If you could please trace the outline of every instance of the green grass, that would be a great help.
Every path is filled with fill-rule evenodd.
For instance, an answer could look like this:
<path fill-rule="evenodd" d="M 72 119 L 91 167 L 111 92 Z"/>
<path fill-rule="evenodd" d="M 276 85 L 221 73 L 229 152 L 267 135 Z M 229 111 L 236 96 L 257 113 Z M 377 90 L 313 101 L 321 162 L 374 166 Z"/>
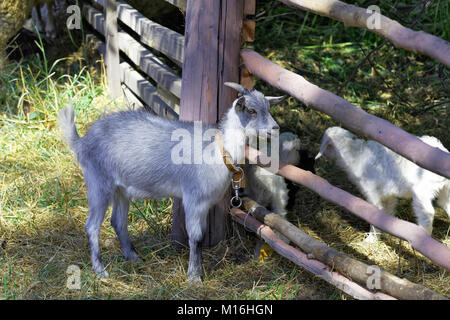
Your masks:
<path fill-rule="evenodd" d="M 71 101 L 75 106 L 77 127 L 83 135 L 92 123 L 107 110 L 121 109 L 123 101 L 112 101 L 108 98 L 103 71 L 96 55 L 83 46 L 78 51 L 62 56 L 29 57 L 20 64 L 11 63 L 0 76 L 0 245 L 0 299 L 285 299 L 350 299 L 345 294 L 285 259 L 275 255 L 263 262 L 252 259 L 254 241 L 234 224 L 229 231 L 229 237 L 213 249 L 204 250 L 204 266 L 206 277 L 203 286 L 189 287 L 186 282 L 189 251 L 174 248 L 170 241 L 172 200 L 168 199 L 153 201 L 136 201 L 130 206 L 129 229 L 133 243 L 145 262 L 133 264 L 124 260 L 114 232 L 109 223 L 110 210 L 101 231 L 101 252 L 111 278 L 99 280 L 92 273 L 84 226 L 87 216 L 87 205 L 82 174 L 69 149 L 63 142 L 56 121 L 57 111 Z M 257 20 L 256 43 L 248 45 L 278 64 L 302 75 L 310 81 L 345 98 L 354 104 L 415 134 L 429 134 L 438 137 L 446 146 L 450 146 L 448 106 L 444 105 L 417 116 L 412 113 L 428 105 L 445 99 L 448 95 L 438 78 L 439 64 L 427 58 L 386 45 L 375 53 L 355 74 L 354 79 L 346 83 L 358 62 L 383 40 L 377 35 L 355 28 L 348 28 L 333 20 L 281 6 L 269 9 L 270 1 L 258 0 L 258 13 L 270 9 Z M 365 222 L 325 201 L 309 190 L 302 187 L 296 198 L 296 206 L 288 216 L 289 220 L 314 237 L 323 241 L 334 248 L 369 264 L 376 264 L 391 272 L 450 296 L 450 276 L 403 242 L 399 248 L 397 239 L 386 235 L 378 244 L 370 246 L 362 242 L 369 227 Z M 314 152 L 318 151 L 321 136 L 325 128 L 337 124 L 331 118 L 307 108 L 290 97 L 282 104 L 273 108 L 273 113 L 283 130 L 293 131 L 301 137 L 303 146 Z M 448 1 L 433 1 L 415 29 L 422 29 L 449 40 Z M 335 185 L 359 196 L 358 191 L 334 165 L 321 160 L 317 165 L 317 173 Z M 433 233 L 436 239 L 450 245 L 448 216 L 438 208 Z M 72 264 L 81 268 L 81 290 L 66 289 L 67 269 Z M 414 16 L 392 12 L 392 0 L 381 3 L 382 12 L 393 18 L 401 16 L 405 25 L 414 21 Z M 414 222 L 409 201 L 402 201 L 397 214 L 403 219 Z M 279 94 L 262 81 L 257 81 L 256 87 L 267 94 Z M 369 1 L 357 1 L 362 7 Z M 442 72 L 450 74 L 445 67 Z"/>

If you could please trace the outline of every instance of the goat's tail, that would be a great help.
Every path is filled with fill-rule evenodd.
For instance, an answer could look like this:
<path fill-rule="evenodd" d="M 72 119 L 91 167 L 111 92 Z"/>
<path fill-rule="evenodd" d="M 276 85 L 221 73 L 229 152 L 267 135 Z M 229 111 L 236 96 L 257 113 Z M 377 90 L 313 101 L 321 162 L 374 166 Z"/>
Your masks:
<path fill-rule="evenodd" d="M 58 122 L 67 142 L 74 151 L 76 151 L 76 147 L 77 143 L 80 138 L 75 125 L 74 116 L 74 108 L 70 103 L 67 107 L 59 111 L 58 116 Z"/>

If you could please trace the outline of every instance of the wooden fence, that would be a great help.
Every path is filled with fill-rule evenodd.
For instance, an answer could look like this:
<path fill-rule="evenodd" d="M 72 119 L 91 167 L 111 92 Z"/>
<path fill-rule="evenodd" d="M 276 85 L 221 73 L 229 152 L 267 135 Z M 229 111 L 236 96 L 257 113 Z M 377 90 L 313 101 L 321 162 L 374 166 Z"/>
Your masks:
<path fill-rule="evenodd" d="M 184 121 L 202 121 L 206 123 L 216 123 L 237 95 L 233 90 L 222 85 L 226 81 L 239 82 L 249 89 L 253 87 L 252 73 L 276 87 L 289 93 L 310 107 L 326 113 L 354 131 L 374 139 L 423 167 L 446 177 L 450 177 L 450 154 L 429 146 L 401 129 L 383 120 L 364 113 L 344 100 L 308 82 L 303 78 L 276 65 L 252 51 L 245 49 L 241 51 L 242 41 L 254 41 L 255 22 L 245 18 L 255 14 L 255 0 L 165 0 L 180 9 L 186 16 L 185 36 L 148 19 L 131 6 L 119 0 L 84 0 L 83 17 L 98 35 L 89 34 L 86 40 L 95 42 L 99 49 L 104 54 L 110 93 L 113 97 L 123 93 L 133 103 L 146 106 L 158 115 Z M 315 175 L 287 167 L 280 169 L 280 174 L 309 188 L 328 200 L 342 207 L 375 225 L 377 221 L 372 217 L 385 217 L 386 213 L 377 209 L 363 200 L 350 195 L 343 197 L 342 190 L 328 184 L 322 188 L 324 180 Z M 393 225 L 403 225 L 397 221 L 390 226 L 378 225 L 382 229 L 394 235 L 407 240 L 416 248 L 439 265 L 449 269 L 450 249 L 414 227 L 409 235 Z M 228 207 L 228 197 L 209 212 L 208 228 L 202 247 L 210 247 L 222 240 L 224 233 L 224 217 Z M 175 241 L 184 244 L 188 243 L 184 225 L 184 213 L 180 199 L 174 199 L 173 228 L 172 236 Z M 327 11 L 318 11 L 315 1 L 304 1 L 302 9 L 325 15 Z M 280 1 L 292 5 L 299 5 L 299 1 Z M 327 0 L 321 0 L 316 3 L 332 3 Z M 362 209 L 373 213 L 370 217 Z M 240 65 L 240 56 L 246 67 Z M 439 54 L 436 59 L 446 60 Z M 449 44 L 439 42 L 443 48 Z"/>

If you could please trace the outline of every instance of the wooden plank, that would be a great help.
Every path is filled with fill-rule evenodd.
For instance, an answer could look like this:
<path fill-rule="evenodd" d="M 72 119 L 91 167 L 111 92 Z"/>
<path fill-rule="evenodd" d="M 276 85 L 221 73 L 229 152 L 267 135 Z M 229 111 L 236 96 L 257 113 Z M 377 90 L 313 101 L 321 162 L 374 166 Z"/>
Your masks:
<path fill-rule="evenodd" d="M 167 2 L 179 8 L 183 12 L 185 12 L 187 7 L 187 0 L 164 0 Z"/>
<path fill-rule="evenodd" d="M 118 29 L 117 16 L 117 5 L 116 0 L 106 0 L 104 11 L 106 18 L 106 22 L 105 26 L 106 32 L 105 38 L 106 45 L 105 64 L 107 75 L 108 85 L 108 89 L 110 97 L 114 99 L 119 97 L 122 94 L 120 80 L 119 59 Z"/>
<path fill-rule="evenodd" d="M 118 1 L 118 16 L 121 21 L 135 31 L 140 37 L 141 42 L 161 52 L 179 65 L 182 65 L 184 54 L 184 36 L 148 19 L 131 6 L 121 1 Z"/>
<path fill-rule="evenodd" d="M 185 50 L 185 54 L 186 58 L 183 65 L 181 102 L 180 119 L 187 121 L 201 121 L 205 123 L 215 123 L 218 119 L 217 106 L 218 84 L 218 69 L 219 63 L 218 59 L 219 45 L 218 41 L 219 37 L 219 23 L 221 19 L 221 4 L 222 0 L 211 1 L 207 0 L 197 0 L 188 2 L 186 18 L 186 28 L 185 33 L 186 37 Z"/>
<path fill-rule="evenodd" d="M 185 59 L 183 65 L 180 120 L 187 121 L 201 121 L 205 123 L 216 123 L 237 95 L 235 91 L 223 85 L 224 81 L 239 82 L 239 58 L 240 40 L 243 12 L 243 0 L 197 0 L 189 1 L 186 14 L 185 47 Z M 212 247 L 222 240 L 224 233 L 224 214 L 228 205 L 228 199 L 223 200 L 209 212 L 206 233 L 202 243 L 202 247 Z M 172 239 L 187 244 L 186 237 L 183 224 L 184 220 L 184 213 L 180 199 L 174 199 Z"/>
<path fill-rule="evenodd" d="M 256 0 L 245 0 L 244 3 L 244 16 L 253 15 L 257 14 L 256 13 Z"/>
<path fill-rule="evenodd" d="M 177 119 L 178 117 L 175 111 L 170 108 L 157 94 L 157 88 L 150 83 L 138 72 L 131 66 L 126 62 L 122 62 L 120 65 L 121 71 L 120 75 L 123 83 L 132 91 L 146 103 L 156 114 L 160 116 L 165 117 L 169 114 L 169 118 Z"/>
<path fill-rule="evenodd" d="M 164 88 L 158 84 L 157 86 L 158 92 L 158 94 L 163 101 L 172 108 L 175 112 L 179 113 L 180 107 L 180 99 Z"/>
<path fill-rule="evenodd" d="M 251 20 L 246 20 L 243 22 L 242 35 L 242 41 L 249 42 L 253 42 L 255 38 L 255 29 L 256 25 L 255 21 Z"/>
<path fill-rule="evenodd" d="M 165 101 L 158 96 L 158 90 L 136 71 L 127 63 L 123 63 L 120 65 L 121 71 L 121 80 L 128 79 L 127 81 L 131 81 L 132 85 L 128 82 L 127 84 L 150 108 L 154 108 L 156 109 L 155 113 L 161 116 L 167 117 L 171 119 L 178 119 L 178 113 L 164 102 Z M 92 24 L 95 29 L 101 33 L 104 32 L 103 26 L 104 16 L 101 12 L 87 5 L 83 8 L 83 12 L 87 21 Z M 92 40 L 92 37 L 96 39 L 95 43 L 102 46 L 105 51 L 106 45 L 100 41 L 94 36 L 90 35 L 88 40 Z M 131 74 L 127 76 L 124 74 L 125 70 L 130 70 Z M 118 39 L 127 39 L 127 37 L 123 37 L 121 32 Z M 136 83 L 142 83 L 142 89 L 139 89 L 139 87 Z M 123 91 L 119 89 L 121 93 Z"/>
<path fill-rule="evenodd" d="M 83 8 L 82 13 L 84 17 L 94 29 L 100 33 L 104 36 L 105 36 L 105 17 L 103 13 L 89 5 L 83 5 Z"/>
<path fill-rule="evenodd" d="M 130 59 L 134 63 L 144 72 L 159 84 L 179 98 L 181 95 L 181 77 L 179 76 L 156 56 L 129 35 L 123 32 L 119 32 L 119 44 L 120 48 Z"/>
<path fill-rule="evenodd" d="M 238 83 L 240 79 L 240 56 L 241 36 L 243 20 L 244 0 L 222 0 L 221 22 L 219 32 L 218 96 L 218 111 L 217 120 L 220 120 L 228 110 L 237 95 L 236 91 L 224 85 L 224 82 L 234 82 Z M 228 192 L 222 200 L 214 207 L 210 213 L 209 230 L 209 239 L 210 245 L 214 245 L 222 239 L 225 233 L 226 219 L 229 208 L 230 193 Z"/>
<path fill-rule="evenodd" d="M 182 11 L 185 12 L 186 10 L 187 4 L 187 0 L 164 0 L 167 2 L 177 7 Z M 97 6 L 102 7 L 104 6 L 104 0 L 92 0 Z M 256 0 L 252 0 L 249 2 L 254 1 Z"/>
<path fill-rule="evenodd" d="M 140 108 L 144 108 L 145 106 L 133 92 L 124 84 L 122 84 L 122 89 L 128 105 L 128 108 L 132 110 L 136 110 Z"/>
<path fill-rule="evenodd" d="M 99 6 L 104 7 L 105 0 L 91 0 L 92 2 Z"/>
<path fill-rule="evenodd" d="M 186 10 L 187 4 L 187 0 L 164 0 L 167 2 L 177 7 L 183 12 L 187 11 Z M 104 0 L 92 0 L 95 5 L 99 7 L 103 7 L 104 5 Z M 255 0 L 251 0 L 253 1 Z"/>
<path fill-rule="evenodd" d="M 105 4 L 105 0 L 91 0 L 90 3 L 92 3 L 92 6 L 99 10 L 103 10 L 104 4 Z M 88 1 L 90 0 L 81 0 L 84 2 Z"/>
<path fill-rule="evenodd" d="M 234 82 L 238 83 L 240 79 L 240 57 L 241 33 L 243 26 L 243 18 L 244 0 L 222 0 L 222 12 L 221 23 L 219 33 L 219 68 L 218 81 L 219 95 L 218 106 L 219 110 L 217 119 L 218 121 L 228 109 L 237 95 L 236 91 L 228 86 L 224 86 L 224 82 Z"/>

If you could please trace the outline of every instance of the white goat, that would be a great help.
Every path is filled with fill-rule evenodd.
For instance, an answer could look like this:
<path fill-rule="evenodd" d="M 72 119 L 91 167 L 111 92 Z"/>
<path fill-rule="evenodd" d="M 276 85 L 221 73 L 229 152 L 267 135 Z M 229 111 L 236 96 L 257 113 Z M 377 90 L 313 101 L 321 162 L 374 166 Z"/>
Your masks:
<path fill-rule="evenodd" d="M 286 206 L 288 202 L 288 189 L 285 180 L 282 176 L 277 175 L 266 169 L 262 168 L 255 164 L 246 165 L 245 171 L 246 181 L 245 194 L 263 206 L 268 207 L 275 213 L 285 216 L 287 212 L 286 210 Z M 282 162 L 294 165 L 298 164 L 300 160 L 299 149 L 300 151 L 300 141 L 297 135 L 290 132 L 285 132 L 280 134 L 279 139 L 279 143 L 280 149 L 279 154 L 279 158 Z M 270 150 L 269 145 L 267 150 Z"/>
<path fill-rule="evenodd" d="M 418 224 L 431 234 L 434 215 L 433 199 L 437 197 L 437 204 L 450 215 L 450 180 L 424 169 L 380 144 L 374 141 L 358 139 L 355 135 L 340 127 L 331 127 L 326 130 L 322 139 L 320 151 L 316 159 L 323 155 L 335 160 L 338 166 L 345 170 L 349 178 L 359 189 L 370 203 L 390 214 L 394 214 L 397 203 L 397 198 L 412 198 L 414 211 Z M 436 137 L 423 136 L 419 138 L 431 146 L 436 147 L 444 151 L 449 152 Z M 377 238 L 377 229 L 372 226 L 367 241 L 374 242 Z"/>
<path fill-rule="evenodd" d="M 287 213 L 286 207 L 289 199 L 288 194 L 289 190 L 284 178 L 266 169 L 262 168 L 255 164 L 248 164 L 245 168 L 246 185 L 244 191 L 245 194 L 263 206 L 268 208 L 283 217 L 285 217 Z M 280 134 L 279 139 L 279 160 L 285 163 L 296 165 L 300 162 L 300 141 L 297 135 L 290 132 L 285 132 Z M 259 258 L 261 249 L 263 242 L 261 239 L 256 242 L 254 253 L 255 258 Z M 288 244 L 290 240 L 275 230 L 278 237 Z M 267 150 L 271 150 L 269 144 Z"/>

